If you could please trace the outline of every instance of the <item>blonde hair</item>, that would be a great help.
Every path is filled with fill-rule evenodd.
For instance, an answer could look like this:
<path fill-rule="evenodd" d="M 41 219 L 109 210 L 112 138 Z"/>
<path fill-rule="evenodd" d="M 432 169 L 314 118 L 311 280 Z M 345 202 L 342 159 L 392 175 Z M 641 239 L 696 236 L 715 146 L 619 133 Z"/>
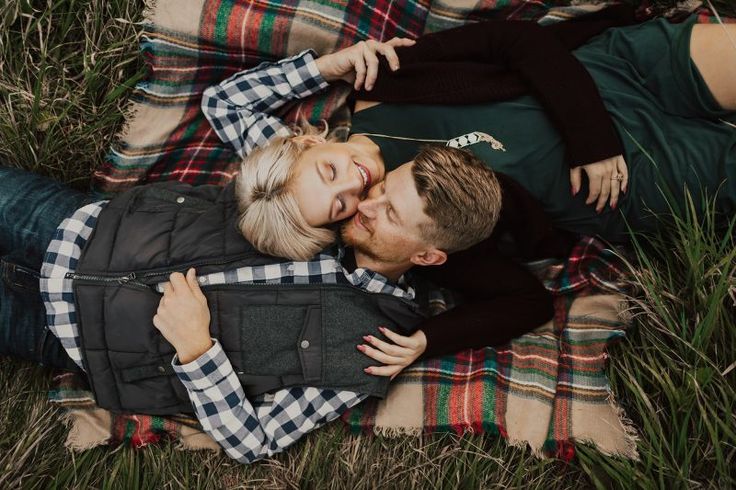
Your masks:
<path fill-rule="evenodd" d="M 296 199 L 291 192 L 290 186 L 295 174 L 294 164 L 307 147 L 294 141 L 293 136 L 314 134 L 325 136 L 328 130 L 326 122 L 323 130 L 305 121 L 301 120 L 298 126 L 291 128 L 294 135 L 275 137 L 268 145 L 254 149 L 243 160 L 235 184 L 235 191 L 238 201 L 240 214 L 238 226 L 242 234 L 262 253 L 297 260 L 307 260 L 336 240 L 336 231 L 332 229 L 310 226 L 302 215 Z"/>
<path fill-rule="evenodd" d="M 412 172 L 418 194 L 425 202 L 424 212 L 430 219 L 430 223 L 421 228 L 422 238 L 448 254 L 468 248 L 485 239 L 490 235 L 499 219 L 502 203 L 502 193 L 500 185 L 493 171 L 486 166 L 484 162 L 468 151 L 444 146 L 424 146 L 413 161 Z"/>

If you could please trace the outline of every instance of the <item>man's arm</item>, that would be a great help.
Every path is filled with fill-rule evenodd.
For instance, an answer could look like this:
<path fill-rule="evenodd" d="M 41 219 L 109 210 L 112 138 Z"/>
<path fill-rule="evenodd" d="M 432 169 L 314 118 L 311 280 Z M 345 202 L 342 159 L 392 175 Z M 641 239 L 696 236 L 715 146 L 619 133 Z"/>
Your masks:
<path fill-rule="evenodd" d="M 214 341 L 213 346 L 206 352 L 188 364 L 179 364 L 176 356 L 172 364 L 177 375 L 186 388 L 198 419 L 207 433 L 221 445 L 228 456 L 242 463 L 250 463 L 262 458 L 271 456 L 282 451 L 307 433 L 337 418 L 349 408 L 364 400 L 368 396 L 348 391 L 323 390 L 312 387 L 289 388 L 276 391 L 269 401 L 260 396 L 252 404 L 246 397 L 241 384 L 229 360 L 218 342 Z"/>
<path fill-rule="evenodd" d="M 244 156 L 257 146 L 263 146 L 276 135 L 288 136 L 291 132 L 282 121 L 274 112 L 291 101 L 308 97 L 325 89 L 331 82 L 342 80 L 352 84 L 357 90 L 365 85 L 370 91 L 376 78 L 380 54 L 390 65 L 390 70 L 399 69 L 399 62 L 393 47 L 414 45 L 414 40 L 394 38 L 386 42 L 363 41 L 334 53 L 316 59 L 314 51 L 308 49 L 297 55 L 274 63 L 266 62 L 254 68 L 239 72 L 217 85 L 208 88 L 204 91 L 201 106 L 203 112 L 222 141 L 231 144 L 240 155 Z"/>
<path fill-rule="evenodd" d="M 315 61 L 315 53 L 311 50 L 306 50 L 294 56 L 277 62 L 265 62 L 253 68 L 239 72 L 220 83 L 206 89 L 203 93 L 201 107 L 204 114 L 221 140 L 232 145 L 240 156 L 244 156 L 257 146 L 263 146 L 276 135 L 287 136 L 291 133 L 282 120 L 273 114 L 292 100 L 304 98 L 321 91 L 328 86 L 328 82 L 322 77 Z"/>
<path fill-rule="evenodd" d="M 271 401 L 267 401 L 261 396 L 256 404 L 247 399 L 239 379 L 219 342 L 209 337 L 210 316 L 207 301 L 198 284 L 194 269 L 190 269 L 185 277 L 179 273 L 171 274 L 169 282 L 164 285 L 164 293 L 153 321 L 154 325 L 177 351 L 172 363 L 175 372 L 186 388 L 198 419 L 207 433 L 221 445 L 229 456 L 245 464 L 282 451 L 306 433 L 336 418 L 346 410 L 364 399 L 366 395 L 345 391 L 323 390 L 311 387 L 283 389 L 275 392 Z"/>

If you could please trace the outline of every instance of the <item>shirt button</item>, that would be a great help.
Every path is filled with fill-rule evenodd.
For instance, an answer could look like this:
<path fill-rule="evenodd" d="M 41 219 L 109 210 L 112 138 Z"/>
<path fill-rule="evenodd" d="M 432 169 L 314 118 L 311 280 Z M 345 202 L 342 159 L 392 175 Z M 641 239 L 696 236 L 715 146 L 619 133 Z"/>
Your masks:
<path fill-rule="evenodd" d="M 204 284 L 206 281 L 206 277 L 204 276 L 199 276 L 198 279 L 199 283 L 200 283 Z"/>
<path fill-rule="evenodd" d="M 164 366 L 158 366 L 158 371 L 162 373 L 165 373 L 166 370 Z"/>
<path fill-rule="evenodd" d="M 185 198 L 183 197 L 178 197 L 176 200 L 177 203 L 182 204 L 185 200 Z"/>
<path fill-rule="evenodd" d="M 303 349 L 307 349 L 310 345 L 310 344 L 308 340 L 304 340 L 300 343 L 300 347 Z"/>
<path fill-rule="evenodd" d="M 294 266 L 295 265 L 291 264 L 287 266 L 287 270 L 292 271 L 294 270 Z"/>

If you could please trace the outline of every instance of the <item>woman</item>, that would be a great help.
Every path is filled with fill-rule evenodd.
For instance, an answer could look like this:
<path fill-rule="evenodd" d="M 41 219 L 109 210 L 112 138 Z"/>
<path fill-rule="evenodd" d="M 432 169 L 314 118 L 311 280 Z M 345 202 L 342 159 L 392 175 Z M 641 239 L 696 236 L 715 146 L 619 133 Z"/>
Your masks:
<path fill-rule="evenodd" d="M 678 26 L 662 20 L 607 31 L 570 54 L 563 51 L 582 42 L 584 37 L 611 25 L 603 11 L 589 22 L 541 28 L 529 23 L 476 24 L 424 37 L 415 44 L 398 38 L 385 43 L 367 42 L 314 60 L 309 52 L 238 74 L 205 92 L 202 108 L 221 138 L 247 157 L 240 182 L 245 211 L 242 224 L 245 235 L 265 251 L 283 255 L 309 254 L 334 238 L 326 226 L 354 214 L 365 189 L 401 163 L 408 161 L 427 140 L 464 145 L 493 168 L 514 178 L 504 180 L 504 206 L 501 222 L 516 240 L 516 254 L 526 258 L 564 254 L 570 241 L 527 218 L 527 212 L 536 212 L 536 204 L 514 183 L 515 179 L 539 201 L 558 227 L 579 233 L 597 234 L 616 242 L 627 238 L 627 224 L 636 232 L 656 229 L 659 221 L 652 215 L 666 213 L 681 200 L 683 185 L 688 187 L 700 212 L 701 187 L 712 196 L 720 186 L 716 207 L 726 217 L 733 216 L 736 205 L 736 154 L 733 128 L 717 120 L 736 111 L 736 51 L 730 46 L 724 28 L 736 37 L 735 26 L 693 25 L 694 18 Z M 288 101 L 318 92 L 337 79 L 352 82 L 356 91 L 352 133 L 346 143 L 333 143 L 312 134 L 290 137 L 290 131 L 271 113 Z M 410 351 L 403 351 L 401 362 L 374 354 L 373 358 L 391 365 L 380 373 L 392 375 L 422 352 L 432 354 L 437 346 L 492 345 L 499 340 L 490 328 L 484 333 L 457 331 L 453 340 L 438 327 L 477 325 L 488 302 L 480 302 L 460 315 L 421 328 L 434 333 Z M 454 261 L 468 265 L 465 278 L 479 275 L 471 268 L 498 247 L 494 243 Z M 523 81 L 487 67 L 490 62 L 499 62 L 523 75 Z M 289 215 L 290 229 L 272 218 Z M 524 333 L 537 325 L 517 325 L 516 334 Z M 300 237 L 318 231 L 311 242 L 300 242 Z M 499 326 L 496 318 L 482 318 L 485 325 Z M 524 86 L 531 86 L 537 99 L 525 95 Z M 482 100 L 511 98 L 516 99 L 488 104 Z M 294 243 L 310 243 L 308 248 L 292 249 Z M 277 134 L 281 136 L 268 146 L 268 138 Z M 475 288 L 491 288 L 486 280 Z M 427 101 L 441 101 L 444 105 L 429 105 Z"/>
<path fill-rule="evenodd" d="M 655 224 L 647 215 L 647 208 L 666 213 L 669 207 L 654 182 L 671 186 L 676 200 L 684 183 L 696 194 L 700 185 L 712 192 L 734 172 L 728 153 L 733 129 L 717 121 L 734 110 L 733 63 L 717 65 L 711 60 L 734 58 L 722 26 L 698 25 L 690 44 L 691 21 L 676 26 L 660 20 L 638 26 L 611 30 L 575 52 L 576 59 L 547 47 L 542 51 L 529 23 L 501 23 L 493 26 L 493 38 L 480 30 L 482 23 L 424 37 L 412 48 L 407 40 L 360 44 L 312 62 L 309 54 L 293 58 L 282 66 L 301 64 L 299 92 L 275 93 L 256 101 L 247 92 L 258 84 L 266 90 L 278 66 L 243 72 L 204 93 L 203 108 L 221 137 L 244 155 L 257 145 L 263 145 L 271 134 L 287 135 L 289 131 L 269 113 L 288 100 L 316 92 L 336 80 L 353 80 L 357 93 L 352 132 L 346 145 L 329 143 L 309 135 L 280 141 L 250 156 L 241 181 L 260 189 L 261 178 L 252 178 L 255 172 L 272 177 L 276 172 L 265 172 L 275 160 L 284 181 L 291 162 L 297 160 L 289 179 L 293 196 L 299 209 L 291 209 L 290 220 L 321 234 L 310 241 L 313 252 L 332 238 L 328 231 L 319 227 L 354 214 L 364 185 L 380 181 L 385 172 L 410 159 L 427 140 L 442 142 L 478 130 L 491 135 L 510 151 L 499 151 L 482 142 L 465 146 L 496 169 L 513 177 L 538 199 L 559 227 L 580 233 L 597 234 L 615 242 L 626 239 L 625 217 L 637 232 L 653 229 Z M 497 104 L 479 104 L 479 98 L 502 98 L 496 94 L 458 90 L 449 94 L 426 82 L 421 66 L 431 66 L 435 78 L 448 81 L 441 65 L 425 63 L 466 52 L 479 57 L 467 45 L 481 45 L 489 57 L 519 71 L 542 103 L 528 96 Z M 270 193 L 244 191 L 246 201 L 257 205 L 244 214 L 244 232 L 260 247 L 262 238 L 278 236 L 258 205 Z M 718 204 L 725 213 L 733 212 L 734 181 L 729 177 Z M 451 69 L 472 80 L 485 80 L 476 73 L 479 63 L 451 63 Z M 323 156 L 332 158 L 331 166 L 314 173 L 303 169 L 308 160 Z M 295 255 L 289 251 L 270 248 L 285 241 L 274 239 L 260 248 L 282 255 Z M 382 55 L 396 67 L 403 56 L 405 63 L 394 75 L 375 55 Z M 338 154 L 341 148 L 355 153 L 353 160 L 365 164 L 341 167 L 348 154 Z M 625 196 L 629 186 L 627 161 L 632 166 L 632 197 Z M 364 100 L 403 102 L 373 107 Z M 438 38 L 443 41 L 446 55 L 436 55 Z M 667 168 L 655 169 L 650 160 L 669 163 Z M 329 190 L 319 182 L 334 178 Z M 647 45 L 648 49 L 640 53 L 631 46 Z M 425 104 L 427 100 L 443 102 L 443 106 Z M 517 41 L 523 37 L 532 48 Z M 556 65 L 562 72 L 551 73 Z"/>

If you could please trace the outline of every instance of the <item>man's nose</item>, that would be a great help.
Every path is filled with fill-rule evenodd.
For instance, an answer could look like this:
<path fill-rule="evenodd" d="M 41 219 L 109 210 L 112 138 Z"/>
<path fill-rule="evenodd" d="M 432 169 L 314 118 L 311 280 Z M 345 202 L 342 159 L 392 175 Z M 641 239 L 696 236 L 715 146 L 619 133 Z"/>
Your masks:
<path fill-rule="evenodd" d="M 373 198 L 369 197 L 364 200 L 359 202 L 357 207 L 358 211 L 369 218 L 374 218 L 380 205 L 379 198 Z"/>

